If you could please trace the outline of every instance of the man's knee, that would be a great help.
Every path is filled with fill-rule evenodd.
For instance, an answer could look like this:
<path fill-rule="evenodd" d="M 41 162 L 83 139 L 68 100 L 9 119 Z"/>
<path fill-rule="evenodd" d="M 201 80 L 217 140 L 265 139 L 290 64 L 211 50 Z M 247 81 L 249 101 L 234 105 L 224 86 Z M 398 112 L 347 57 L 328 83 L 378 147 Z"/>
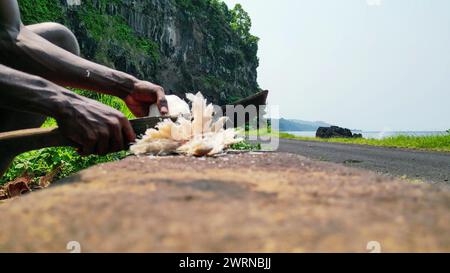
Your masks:
<path fill-rule="evenodd" d="M 70 30 L 65 26 L 61 24 L 55 23 L 48 23 L 52 25 L 50 29 L 55 32 L 56 40 L 54 43 L 60 47 L 74 54 L 79 56 L 80 54 L 80 50 L 78 42 L 75 36 L 71 30 Z"/>
<path fill-rule="evenodd" d="M 37 34 L 46 39 L 52 43 L 72 53 L 79 56 L 80 54 L 80 50 L 78 42 L 74 34 L 68 28 L 61 24 L 57 23 L 50 22 L 48 23 L 43 23 L 34 25 L 26 26 L 30 29 Z"/>

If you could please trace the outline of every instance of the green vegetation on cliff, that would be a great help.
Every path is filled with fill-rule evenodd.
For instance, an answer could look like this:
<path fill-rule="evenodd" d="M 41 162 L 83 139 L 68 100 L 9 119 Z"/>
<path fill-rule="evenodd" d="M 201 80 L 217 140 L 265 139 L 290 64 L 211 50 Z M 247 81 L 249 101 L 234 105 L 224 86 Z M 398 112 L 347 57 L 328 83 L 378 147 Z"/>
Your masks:
<path fill-rule="evenodd" d="M 250 31 L 252 24 L 251 19 L 247 12 L 243 9 L 241 5 L 237 4 L 234 8 L 230 10 L 225 3 L 219 0 L 199 0 L 195 1 L 191 0 L 176 0 L 176 1 L 180 8 L 193 17 L 197 17 L 205 20 L 215 38 L 214 41 L 214 46 L 216 50 L 219 50 L 226 45 L 226 28 L 231 28 L 235 35 L 240 38 L 240 42 L 244 50 L 245 56 L 250 60 L 257 61 L 256 53 L 257 53 L 259 38 L 251 34 Z"/>
<path fill-rule="evenodd" d="M 108 43 L 114 42 L 120 44 L 132 53 L 145 55 L 151 59 L 154 65 L 158 64 L 160 59 L 159 46 L 153 41 L 137 35 L 129 25 L 128 25 L 123 17 L 116 15 L 109 15 L 102 12 L 103 8 L 95 9 L 92 3 L 88 2 L 85 5 L 83 10 L 80 14 L 80 18 L 89 34 L 98 44 L 104 46 L 105 33 L 109 34 L 107 35 Z M 104 52 L 104 48 L 100 53 Z"/>
<path fill-rule="evenodd" d="M 200 57 L 201 62 L 206 62 L 204 71 L 191 71 L 187 77 L 192 80 L 185 92 L 190 89 L 201 90 L 208 99 L 214 103 L 223 104 L 230 102 L 232 98 L 242 98 L 256 93 L 259 89 L 256 79 L 256 70 L 259 64 L 257 53 L 259 39 L 250 33 L 251 19 L 238 3 L 234 9 L 229 9 L 225 3 L 219 0 L 175 0 L 180 14 L 180 23 L 187 26 L 195 22 L 199 25 L 193 28 L 193 38 L 198 32 L 202 33 L 196 38 L 202 43 L 193 57 Z"/>
<path fill-rule="evenodd" d="M 58 0 L 18 0 L 22 17 L 22 20 L 25 25 L 27 25 L 45 22 L 55 22 L 64 23 L 65 21 L 64 14 L 62 9 Z"/>

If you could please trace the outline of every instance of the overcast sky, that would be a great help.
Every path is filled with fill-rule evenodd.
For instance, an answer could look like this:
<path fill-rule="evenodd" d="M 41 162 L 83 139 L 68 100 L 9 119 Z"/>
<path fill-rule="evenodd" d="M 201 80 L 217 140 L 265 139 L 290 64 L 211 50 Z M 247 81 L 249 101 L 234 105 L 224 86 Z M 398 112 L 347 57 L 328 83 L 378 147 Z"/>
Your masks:
<path fill-rule="evenodd" d="M 261 38 L 259 53 L 260 62 L 259 75 L 260 86 L 271 91 L 269 103 L 280 106 L 280 112 L 282 117 L 309 120 L 321 120 L 353 129 L 374 130 L 439 130 L 450 129 L 450 0 L 267 0 L 224 0 L 231 7 L 240 2 L 253 19 L 253 33 Z"/>

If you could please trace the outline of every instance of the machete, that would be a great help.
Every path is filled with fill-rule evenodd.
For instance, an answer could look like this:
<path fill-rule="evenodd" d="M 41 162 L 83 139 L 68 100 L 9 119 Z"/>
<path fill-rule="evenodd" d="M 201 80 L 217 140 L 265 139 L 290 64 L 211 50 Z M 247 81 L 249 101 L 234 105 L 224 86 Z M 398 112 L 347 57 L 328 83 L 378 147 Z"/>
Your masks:
<path fill-rule="evenodd" d="M 50 128 L 41 128 L 29 129 L 0 133 L 0 155 L 4 156 L 5 155 L 14 156 L 27 151 L 50 147 L 61 147 L 65 146 L 76 147 L 75 143 L 72 142 L 64 137 L 61 133 L 58 127 L 54 127 Z M 144 118 L 129 120 L 137 136 L 138 135 L 143 135 L 148 128 L 153 128 L 161 121 L 169 117 L 148 117 Z"/>
<path fill-rule="evenodd" d="M 50 147 L 76 147 L 79 146 L 63 136 L 58 127 L 54 127 L 50 128 L 41 128 L 29 129 L 0 133 L 0 178 L 8 168 L 12 160 L 18 155 L 25 152 Z M 138 136 L 144 134 L 148 128 L 154 128 L 159 122 L 168 117 L 161 118 L 157 117 L 147 117 L 143 118 L 130 120 L 131 125 Z"/>

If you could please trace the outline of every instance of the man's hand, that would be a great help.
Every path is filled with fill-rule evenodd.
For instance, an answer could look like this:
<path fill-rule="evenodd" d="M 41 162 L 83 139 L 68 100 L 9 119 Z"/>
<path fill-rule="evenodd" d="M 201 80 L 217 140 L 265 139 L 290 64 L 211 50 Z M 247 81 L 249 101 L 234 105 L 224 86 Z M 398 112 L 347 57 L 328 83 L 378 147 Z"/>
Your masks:
<path fill-rule="evenodd" d="M 108 153 L 120 151 L 125 149 L 126 145 L 134 141 L 136 137 L 130 123 L 126 117 L 120 112 L 107 106 L 93 100 L 87 99 L 77 100 L 69 105 L 63 116 L 57 119 L 59 127 L 65 137 L 79 145 L 79 153 L 83 155 L 88 155 L 93 154 L 104 155 Z"/>
<path fill-rule="evenodd" d="M 139 81 L 134 84 L 134 89 L 131 94 L 124 98 L 124 100 L 131 112 L 137 117 L 141 117 L 148 116 L 149 112 L 149 108 L 152 104 L 156 103 L 161 114 L 162 115 L 168 115 L 168 106 L 167 102 L 165 98 L 164 89 L 159 86 L 146 81 Z"/>

